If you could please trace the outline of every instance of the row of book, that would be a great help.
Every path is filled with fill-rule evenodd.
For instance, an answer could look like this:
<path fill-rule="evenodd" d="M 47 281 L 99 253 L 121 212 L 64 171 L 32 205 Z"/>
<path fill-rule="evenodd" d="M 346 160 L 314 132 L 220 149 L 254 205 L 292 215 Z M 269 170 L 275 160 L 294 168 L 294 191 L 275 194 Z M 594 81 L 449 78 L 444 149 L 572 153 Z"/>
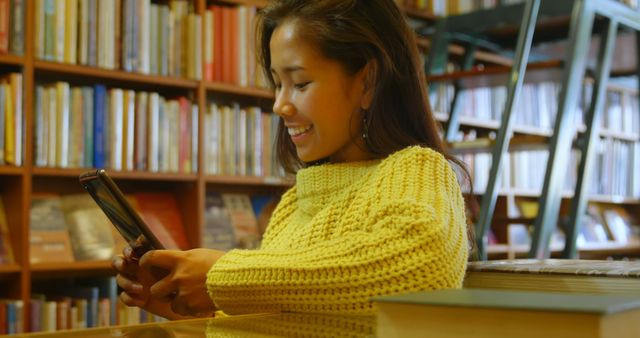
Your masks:
<path fill-rule="evenodd" d="M 255 36 L 253 26 L 256 13 L 256 7 L 242 5 L 232 7 L 228 6 L 212 5 L 206 9 L 204 16 L 204 51 L 205 65 L 204 78 L 209 81 L 229 83 L 242 86 L 259 87 L 267 87 L 263 74 L 256 68 L 255 55 Z"/>
<path fill-rule="evenodd" d="M 169 172 L 190 173 L 197 171 L 198 133 L 198 106 L 193 104 L 185 96 L 173 99 L 165 98 L 154 92 L 139 92 L 117 88 L 108 88 L 102 85 L 75 87 L 66 82 L 36 86 L 35 129 L 35 166 L 42 167 L 77 168 L 82 167 L 110 168 L 116 170 L 144 170 L 154 172 Z"/>
<path fill-rule="evenodd" d="M 173 76 L 200 79 L 202 75 L 201 49 L 202 17 L 194 13 L 188 0 L 172 0 L 167 3 L 156 4 L 149 0 L 35 0 L 35 54 L 38 59 L 129 71 L 166 76 Z"/>
<path fill-rule="evenodd" d="M 237 248 L 246 249 L 251 249 L 259 247 L 262 237 L 272 213 L 280 198 L 275 195 L 255 195 L 251 196 L 244 194 L 209 192 L 205 198 L 205 225 L 203 230 L 202 247 L 226 251 Z"/>
<path fill-rule="evenodd" d="M 25 8 L 25 4 L 27 0 L 0 0 L 0 54 L 7 54 L 22 55 L 24 52 L 24 32 Z"/>
<path fill-rule="evenodd" d="M 640 174 L 637 170 L 640 166 L 640 142 L 631 142 L 609 138 L 605 138 L 596 145 L 596 154 L 591 173 L 591 180 L 588 184 L 588 194 L 599 195 L 640 198 Z M 548 149 L 512 151 L 504 155 L 501 179 L 498 183 L 501 188 L 508 191 L 523 191 L 533 193 L 540 193 L 543 185 L 549 153 Z M 486 191 L 493 156 L 489 153 L 466 153 L 458 156 L 467 166 L 472 177 L 475 192 L 480 193 Z M 577 171 L 581 153 L 575 148 L 569 156 L 565 175 L 563 190 L 574 192 L 577 179 Z M 476 136 L 475 130 L 460 134 L 466 140 L 473 140 Z"/>
<path fill-rule="evenodd" d="M 0 299 L 0 335 L 23 333 L 24 331 L 24 303 L 22 300 L 10 299 Z"/>
<path fill-rule="evenodd" d="M 550 130 L 554 125 L 558 107 L 558 96 L 561 86 L 558 82 L 524 83 L 513 117 L 515 126 L 529 126 L 538 128 L 542 130 Z M 605 104 L 601 121 L 601 128 L 612 131 L 627 134 L 640 134 L 640 101 L 637 92 L 631 90 L 609 89 L 606 94 Z M 460 115 L 486 121 L 500 121 L 505 107 L 507 95 L 506 86 L 476 88 L 463 91 Z M 433 84 L 430 100 L 436 112 L 448 112 L 455 92 L 453 85 L 439 83 Z M 575 126 L 584 125 L 585 113 L 588 109 L 593 91 L 593 83 L 585 82 L 582 88 L 577 112 L 575 116 Z"/>
<path fill-rule="evenodd" d="M 231 105 L 221 105 L 212 102 L 208 107 L 205 117 L 204 137 L 206 146 L 204 150 L 206 174 L 216 175 L 282 176 L 283 172 L 275 158 L 274 145 L 279 119 L 278 115 L 262 112 L 260 108 L 255 106 L 241 108 L 239 104 L 235 103 Z"/>
<path fill-rule="evenodd" d="M 24 146 L 24 125 L 25 121 L 24 117 L 22 93 L 23 79 L 22 75 L 18 73 L 11 73 L 0 77 L 0 165 L 12 165 L 19 166 L 23 164 Z"/>
<path fill-rule="evenodd" d="M 30 225 L 29 240 L 30 260 L 31 264 L 52 263 L 68 263 L 76 261 L 107 260 L 122 251 L 126 243 L 122 237 L 90 196 L 86 193 L 62 195 L 54 194 L 34 193 L 30 209 Z M 246 194 L 209 192 L 206 197 L 205 206 L 205 224 L 202 234 L 202 243 L 198 246 L 226 251 L 236 248 L 251 249 L 259 246 L 269 219 L 279 199 L 277 195 L 267 194 L 250 196 Z M 168 249 L 188 249 L 192 247 L 188 242 L 182 214 L 175 195 L 169 192 L 138 192 L 127 195 L 127 199 L 163 245 Z M 8 233 L 1 233 L 2 237 L 8 240 Z M 8 259 L 3 263 L 10 263 Z"/>
<path fill-rule="evenodd" d="M 107 260 L 120 253 L 127 243 L 89 195 L 85 193 L 64 195 L 35 193 L 32 198 L 30 210 L 30 229 L 29 238 L 31 263 L 56 263 L 95 260 Z M 141 217 L 167 249 L 187 249 L 191 247 L 188 242 L 177 201 L 173 194 L 157 192 L 153 193 L 137 192 L 127 197 Z"/>
<path fill-rule="evenodd" d="M 607 245 L 629 245 L 640 244 L 640 225 L 637 220 L 632 217 L 628 210 L 621 206 L 608 205 L 595 203 L 589 203 L 578 230 L 576 246 L 580 249 L 603 247 Z M 519 224 L 509 224 L 507 231 L 507 243 L 514 246 L 527 247 L 531 244 L 531 235 L 533 230 L 531 224 Z M 518 217 L 534 219 L 537 214 L 538 202 L 525 199 L 520 199 L 515 202 L 518 208 Z M 552 237 L 551 247 L 555 250 L 562 250 L 564 246 L 566 227 L 562 221 L 560 227 L 556 228 Z"/>
<path fill-rule="evenodd" d="M 397 3 L 406 7 L 424 11 L 440 16 L 446 16 L 463 14 L 479 10 L 493 8 L 499 5 L 515 4 L 524 2 L 524 0 L 396 0 Z M 633 8 L 638 8 L 638 0 L 617 0 Z"/>
<path fill-rule="evenodd" d="M 55 283 L 47 283 L 43 285 L 34 284 L 34 292 L 29 303 L 31 316 L 30 323 L 32 332 L 47 332 L 72 329 L 90 328 L 119 325 L 129 325 L 152 322 L 167 321 L 163 318 L 134 307 L 128 307 L 118 300 L 118 289 L 115 277 L 106 277 L 72 280 L 60 280 Z"/>

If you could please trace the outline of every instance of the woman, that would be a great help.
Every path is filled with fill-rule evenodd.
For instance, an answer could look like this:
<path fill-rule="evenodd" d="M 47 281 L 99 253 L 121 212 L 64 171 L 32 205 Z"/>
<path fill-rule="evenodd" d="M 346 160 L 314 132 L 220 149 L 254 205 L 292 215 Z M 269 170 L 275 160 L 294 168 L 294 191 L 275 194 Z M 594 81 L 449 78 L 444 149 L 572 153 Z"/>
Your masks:
<path fill-rule="evenodd" d="M 445 154 L 427 101 L 426 88 L 413 35 L 393 0 L 273 0 L 260 14 L 257 23 L 258 57 L 275 91 L 274 113 L 281 117 L 277 146 L 278 156 L 285 169 L 296 173 L 296 185 L 284 194 L 271 219 L 260 249 L 223 251 L 198 249 L 183 252 L 164 250 L 152 251 L 144 255 L 137 264 L 129 249 L 113 263 L 119 272 L 118 283 L 124 290 L 120 298 L 128 305 L 141 307 L 169 318 L 210 315 L 218 309 L 230 314 L 273 311 L 366 313 L 373 311 L 369 297 L 429 289 L 461 287 L 467 260 L 468 250 L 464 201 L 451 162 L 458 163 Z M 155 277 L 149 271 L 154 269 L 166 271 Z"/>

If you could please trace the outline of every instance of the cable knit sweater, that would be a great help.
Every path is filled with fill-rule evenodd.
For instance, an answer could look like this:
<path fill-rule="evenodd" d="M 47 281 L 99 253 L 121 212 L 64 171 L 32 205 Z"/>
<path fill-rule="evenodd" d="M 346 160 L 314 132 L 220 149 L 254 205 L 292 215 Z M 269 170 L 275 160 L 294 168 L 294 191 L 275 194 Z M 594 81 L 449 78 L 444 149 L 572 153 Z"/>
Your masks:
<path fill-rule="evenodd" d="M 207 286 L 214 303 L 227 314 L 280 311 L 305 312 L 343 312 L 360 313 L 373 311 L 370 296 L 401 293 L 420 290 L 461 287 L 467 260 L 468 249 L 464 203 L 455 173 L 442 155 L 427 148 L 409 147 L 391 155 L 384 160 L 320 165 L 302 169 L 297 173 L 296 185 L 284 194 L 270 221 L 259 250 L 232 250 L 217 261 L 207 274 Z"/>

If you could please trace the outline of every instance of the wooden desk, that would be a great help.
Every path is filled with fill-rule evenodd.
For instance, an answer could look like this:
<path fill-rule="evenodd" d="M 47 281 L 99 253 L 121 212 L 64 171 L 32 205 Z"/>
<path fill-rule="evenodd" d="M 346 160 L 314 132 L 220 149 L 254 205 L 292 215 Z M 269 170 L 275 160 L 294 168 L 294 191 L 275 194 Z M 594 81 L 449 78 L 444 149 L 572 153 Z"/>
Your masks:
<path fill-rule="evenodd" d="M 263 314 L 223 317 L 207 319 L 199 319 L 127 326 L 121 326 L 46 333 L 36 333 L 7 336 L 17 338 L 116 338 L 177 338 L 232 337 L 290 337 L 294 336 L 315 337 L 374 337 L 375 323 L 375 316 L 326 315 L 316 314 L 282 313 L 284 314 Z"/>

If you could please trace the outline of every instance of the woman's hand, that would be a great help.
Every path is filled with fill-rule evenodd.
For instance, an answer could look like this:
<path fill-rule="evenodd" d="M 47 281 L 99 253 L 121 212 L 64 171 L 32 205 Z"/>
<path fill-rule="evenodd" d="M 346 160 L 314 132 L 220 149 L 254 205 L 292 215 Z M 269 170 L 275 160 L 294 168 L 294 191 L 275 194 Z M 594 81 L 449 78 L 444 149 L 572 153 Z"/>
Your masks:
<path fill-rule="evenodd" d="M 152 276 L 158 276 L 157 271 L 164 271 L 165 275 L 160 278 L 154 277 L 154 282 L 148 289 L 148 301 L 170 304 L 171 311 L 182 316 L 194 316 L 199 317 L 212 315 L 216 310 L 215 306 L 207 292 L 206 281 L 207 273 L 215 262 L 224 255 L 223 251 L 208 249 L 195 249 L 186 251 L 158 250 L 149 251 L 139 259 L 139 269 Z M 134 304 L 143 299 L 136 298 Z"/>

